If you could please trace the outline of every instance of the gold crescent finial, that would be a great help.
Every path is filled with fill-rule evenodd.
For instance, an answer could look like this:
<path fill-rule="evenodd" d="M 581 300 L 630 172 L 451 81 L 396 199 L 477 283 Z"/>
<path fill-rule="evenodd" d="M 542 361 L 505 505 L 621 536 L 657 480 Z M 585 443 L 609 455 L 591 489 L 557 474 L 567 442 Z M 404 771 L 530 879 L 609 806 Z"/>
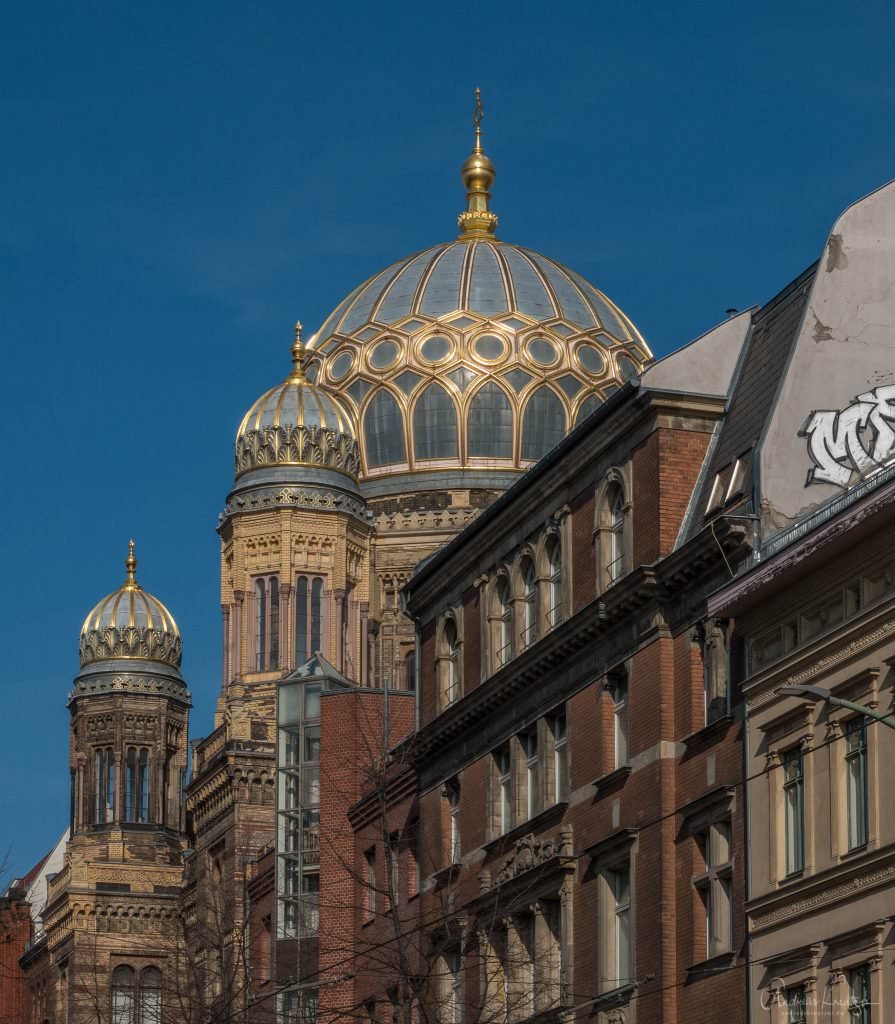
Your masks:
<path fill-rule="evenodd" d="M 138 563 L 134 553 L 135 543 L 131 538 L 128 543 L 128 555 L 125 563 L 126 569 L 126 580 L 125 585 L 133 586 L 136 582 L 135 577 L 136 568 Z"/>
<path fill-rule="evenodd" d="M 291 351 L 293 367 L 291 378 L 293 380 L 305 380 L 302 364 L 306 354 L 306 347 L 302 339 L 302 324 L 298 320 L 295 325 L 295 333 L 294 340 Z"/>
<path fill-rule="evenodd" d="M 463 165 L 460 175 L 467 192 L 467 208 L 458 218 L 461 239 L 494 237 L 499 218 L 489 208 L 490 194 L 489 190 L 496 176 L 494 165 L 483 151 L 481 143 L 481 123 L 484 117 L 484 109 L 481 97 L 481 90 L 476 88 L 473 114 L 474 144 L 472 152 Z"/>

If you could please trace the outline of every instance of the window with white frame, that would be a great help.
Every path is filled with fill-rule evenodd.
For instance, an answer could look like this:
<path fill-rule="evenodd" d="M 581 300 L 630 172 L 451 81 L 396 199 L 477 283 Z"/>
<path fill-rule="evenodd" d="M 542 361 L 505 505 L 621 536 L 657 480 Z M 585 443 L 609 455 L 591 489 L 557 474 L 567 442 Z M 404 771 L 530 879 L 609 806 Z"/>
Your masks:
<path fill-rule="evenodd" d="M 562 549 L 559 537 L 553 536 L 548 540 L 547 549 L 546 612 L 545 616 L 548 629 L 552 628 L 559 624 L 563 618 L 562 579 Z"/>
<path fill-rule="evenodd" d="M 616 582 L 625 572 L 625 498 L 623 490 L 619 484 L 614 484 L 610 489 L 608 496 L 608 559 L 605 569 L 608 584 Z"/>
<path fill-rule="evenodd" d="M 501 835 L 513 828 L 513 784 L 511 752 L 509 744 L 505 744 L 494 752 L 493 759 L 494 780 L 495 784 L 493 801 L 495 830 L 497 835 Z"/>
<path fill-rule="evenodd" d="M 626 676 L 622 673 L 618 673 L 612 680 L 610 690 L 613 702 L 613 728 L 614 768 L 618 769 L 626 765 L 629 760 L 629 715 L 628 684 Z"/>
<path fill-rule="evenodd" d="M 496 581 L 495 590 L 495 605 L 496 631 L 495 663 L 497 667 L 503 666 L 513 657 L 513 642 L 512 631 L 513 615 L 511 591 L 509 581 L 506 576 L 501 575 Z"/>
<path fill-rule="evenodd" d="M 604 935 L 610 954 L 608 960 L 612 973 L 608 979 L 610 989 L 630 984 L 633 980 L 633 944 L 630 864 L 626 860 L 605 873 L 611 897 L 608 934 Z"/>
<path fill-rule="evenodd" d="M 732 854 L 730 820 L 710 820 L 693 832 L 702 862 L 701 869 L 693 881 L 702 903 L 705 916 L 705 956 L 709 958 L 731 951 L 732 946 L 731 880 L 732 872 L 731 858 Z"/>
<path fill-rule="evenodd" d="M 460 645 L 456 620 L 451 615 L 443 621 L 441 643 L 440 662 L 439 666 L 441 677 L 443 700 L 444 707 L 453 703 L 461 697 Z"/>
<path fill-rule="evenodd" d="M 847 815 L 848 849 L 853 851 L 866 845 L 868 839 L 867 736 L 866 719 L 862 716 L 848 721 L 845 727 L 845 766 L 847 789 Z"/>
<path fill-rule="evenodd" d="M 522 563 L 521 572 L 522 596 L 522 617 L 520 643 L 522 649 L 529 646 L 537 639 L 538 625 L 538 589 L 537 578 L 534 563 L 530 558 L 526 557 Z"/>
<path fill-rule="evenodd" d="M 527 820 L 534 817 L 541 811 L 540 796 L 540 762 L 537 727 L 535 726 L 520 736 L 524 766 L 525 792 L 525 813 Z"/>
<path fill-rule="evenodd" d="M 548 717 L 548 724 L 553 746 L 553 791 L 554 801 L 558 803 L 568 799 L 569 789 L 569 753 L 567 723 L 565 708 L 561 708 Z"/>
<path fill-rule="evenodd" d="M 795 747 L 783 752 L 783 782 L 785 869 L 788 876 L 804 869 L 804 772 L 803 755 L 800 747 Z"/>

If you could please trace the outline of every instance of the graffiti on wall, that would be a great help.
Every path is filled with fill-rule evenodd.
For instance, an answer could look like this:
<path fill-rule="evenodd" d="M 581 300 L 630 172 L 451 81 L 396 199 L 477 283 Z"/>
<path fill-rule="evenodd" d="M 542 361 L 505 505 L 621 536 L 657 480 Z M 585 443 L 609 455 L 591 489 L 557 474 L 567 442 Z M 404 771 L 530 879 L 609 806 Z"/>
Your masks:
<path fill-rule="evenodd" d="M 831 483 L 844 488 L 848 485 L 854 474 L 867 475 L 895 458 L 895 385 L 883 385 L 857 396 L 853 403 L 841 410 L 825 410 L 813 412 L 798 433 L 807 439 L 808 452 L 814 464 L 808 472 L 806 486 L 815 483 Z"/>

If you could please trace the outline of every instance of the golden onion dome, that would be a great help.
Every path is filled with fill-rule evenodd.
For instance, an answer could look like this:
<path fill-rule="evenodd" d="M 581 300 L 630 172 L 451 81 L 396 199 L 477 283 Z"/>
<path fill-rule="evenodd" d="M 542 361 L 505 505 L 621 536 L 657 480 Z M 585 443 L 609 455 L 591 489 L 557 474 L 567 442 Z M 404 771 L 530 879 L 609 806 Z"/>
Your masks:
<path fill-rule="evenodd" d="M 326 319 L 303 365 L 309 379 L 338 390 L 355 414 L 361 440 L 362 480 L 426 473 L 413 484 L 416 490 L 453 479 L 451 486 L 469 486 L 487 474 L 505 481 L 538 460 L 625 381 L 640 374 L 653 355 L 632 321 L 609 297 L 573 270 L 531 249 L 496 239 L 497 216 L 489 209 L 489 189 L 497 172 L 481 147 L 482 104 L 477 90 L 474 119 L 475 143 L 460 173 L 467 192 L 467 209 L 459 216 L 460 237 L 400 259 L 356 288 Z"/>
<path fill-rule="evenodd" d="M 159 662 L 178 668 L 181 662 L 182 640 L 174 618 L 162 602 L 142 589 L 135 577 L 137 562 L 134 553 L 134 543 L 131 539 L 126 563 L 126 579 L 120 587 L 97 604 L 85 619 L 80 635 L 79 650 L 81 668 L 97 662 L 119 659 L 136 659 Z"/>
<path fill-rule="evenodd" d="M 301 337 L 301 324 L 297 322 L 292 350 L 293 369 L 287 378 L 261 396 L 246 413 L 238 429 L 235 442 L 235 474 L 237 478 L 250 471 L 271 467 L 308 466 L 336 469 L 353 477 L 357 476 L 358 464 L 356 433 L 352 414 L 331 391 L 308 380 L 302 368 L 306 350 Z"/>

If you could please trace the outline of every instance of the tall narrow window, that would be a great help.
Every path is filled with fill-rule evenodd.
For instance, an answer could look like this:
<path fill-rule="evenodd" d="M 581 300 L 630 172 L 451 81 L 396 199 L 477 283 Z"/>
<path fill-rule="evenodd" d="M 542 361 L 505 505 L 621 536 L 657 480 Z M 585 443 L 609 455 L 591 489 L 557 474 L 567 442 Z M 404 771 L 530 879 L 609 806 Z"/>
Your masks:
<path fill-rule="evenodd" d="M 444 388 L 436 383 L 432 383 L 422 393 L 417 400 L 413 412 L 414 457 L 418 460 L 430 460 L 446 458 L 457 458 L 458 448 L 457 412 L 453 400 Z"/>
<path fill-rule="evenodd" d="M 526 816 L 530 819 L 540 812 L 540 767 L 537 730 L 534 728 L 521 736 L 525 761 L 526 799 Z"/>
<path fill-rule="evenodd" d="M 730 950 L 732 946 L 731 881 L 731 842 L 730 823 L 724 819 L 710 823 L 695 835 L 704 861 L 704 871 L 694 879 L 694 884 L 702 899 L 705 911 L 706 958 L 710 958 Z"/>
<path fill-rule="evenodd" d="M 848 818 L 848 849 L 853 850 L 866 845 L 868 837 L 867 820 L 867 743 L 866 721 L 862 716 L 851 720 L 847 723 L 845 733 Z"/>
<path fill-rule="evenodd" d="M 135 1017 L 135 974 L 132 968 L 128 966 L 120 966 L 115 968 L 112 975 L 111 998 L 111 1024 L 136 1024 Z"/>
<path fill-rule="evenodd" d="M 448 705 L 458 700 L 461 695 L 460 674 L 460 647 L 456 623 L 453 618 L 447 618 L 444 623 L 442 642 L 443 648 L 442 665 L 444 693 L 444 702 Z"/>
<path fill-rule="evenodd" d="M 391 393 L 381 389 L 375 395 L 369 404 L 364 415 L 364 427 L 363 432 L 368 467 L 373 468 L 406 462 L 406 453 L 403 418 L 397 402 Z"/>
<path fill-rule="evenodd" d="M 502 576 L 498 580 L 496 586 L 497 641 L 496 656 L 495 660 L 498 667 L 507 663 L 512 658 L 512 606 L 509 582 L 506 577 Z"/>
<path fill-rule="evenodd" d="M 162 1018 L 161 972 L 156 967 L 147 967 L 140 973 L 139 1000 L 139 1024 L 161 1024 Z"/>
<path fill-rule="evenodd" d="M 623 575 L 625 568 L 624 536 L 625 520 L 625 500 L 621 487 L 615 485 L 611 492 L 609 502 L 609 559 L 606 567 L 607 579 L 610 584 L 615 582 Z"/>
<path fill-rule="evenodd" d="M 496 812 L 496 823 L 499 835 L 509 831 L 513 826 L 513 806 L 511 756 L 509 746 L 505 745 L 496 751 L 494 755 L 496 778 L 495 808 Z"/>
<path fill-rule="evenodd" d="M 549 721 L 553 742 L 554 766 L 554 795 L 556 803 L 567 800 L 569 791 L 569 769 L 567 725 L 565 710 L 563 709 L 552 715 Z"/>
<path fill-rule="evenodd" d="M 783 757 L 785 839 L 786 875 L 801 871 L 804 866 L 804 789 L 803 758 L 801 750 L 797 747 L 786 751 Z"/>
<path fill-rule="evenodd" d="M 444 1018 L 446 1024 L 461 1024 L 463 1017 L 463 976 L 462 959 L 459 953 L 450 953 L 445 956 L 445 998 L 446 1004 Z"/>
<path fill-rule="evenodd" d="M 129 822 L 136 821 L 137 801 L 137 749 L 132 747 L 127 750 L 126 759 L 125 782 L 125 820 Z"/>
<path fill-rule="evenodd" d="M 562 596 L 562 575 L 561 546 L 558 539 L 554 539 L 551 543 L 548 552 L 548 573 L 546 590 L 547 598 L 546 618 L 549 629 L 555 626 L 563 619 Z"/>
<path fill-rule="evenodd" d="M 629 759 L 629 730 L 628 691 L 627 680 L 620 678 L 615 680 L 612 687 L 613 709 L 614 757 L 614 768 L 620 768 L 627 764 Z"/>
<path fill-rule="evenodd" d="M 145 824 L 149 819 L 149 779 L 148 750 L 144 748 L 139 751 L 137 782 L 137 816 L 135 820 Z"/>
<path fill-rule="evenodd" d="M 548 387 L 542 385 L 527 401 L 523 415 L 522 446 L 521 456 L 523 460 L 538 460 L 562 440 L 565 433 L 565 415 L 562 403 L 557 394 Z"/>
<path fill-rule="evenodd" d="M 611 878 L 614 900 L 614 924 L 615 980 L 616 986 L 628 985 L 633 979 L 630 873 L 627 863 L 611 872 Z"/>
<path fill-rule="evenodd" d="M 787 1024 L 807 1024 L 807 1009 L 806 1005 L 805 992 L 802 986 L 787 989 L 785 993 L 785 1001 L 787 1013 Z"/>
<path fill-rule="evenodd" d="M 410 691 L 414 691 L 416 687 L 416 654 L 414 650 L 410 650 L 404 657 L 404 685 L 406 690 Z"/>
<path fill-rule="evenodd" d="M 469 456 L 499 459 L 513 459 L 513 413 L 509 398 L 500 386 L 492 381 L 487 381 L 475 394 L 469 406 L 467 425 L 467 447 Z"/>
<path fill-rule="evenodd" d="M 870 972 L 868 966 L 864 965 L 849 971 L 849 1024 L 872 1024 L 872 1010 L 870 980 Z"/>
<path fill-rule="evenodd" d="M 324 580 L 320 577 L 309 577 L 301 574 L 297 579 L 295 593 L 295 643 L 296 665 L 301 666 L 315 653 L 321 650 L 322 634 Z"/>
<path fill-rule="evenodd" d="M 264 671 L 266 667 L 267 616 L 266 583 L 265 579 L 256 579 L 255 584 L 255 665 L 256 671 Z"/>
<path fill-rule="evenodd" d="M 376 851 L 374 846 L 365 851 L 364 856 L 365 864 L 366 908 L 367 914 L 371 917 L 376 914 L 377 906 L 377 883 L 376 860 Z"/>
<path fill-rule="evenodd" d="M 278 577 L 271 577 L 268 582 L 269 618 L 268 659 L 268 670 L 276 670 L 279 666 L 279 638 L 280 616 L 280 601 Z"/>
<path fill-rule="evenodd" d="M 460 788 L 456 782 L 448 787 L 450 860 L 453 865 L 459 863 L 461 856 L 460 807 Z"/>
<path fill-rule="evenodd" d="M 112 748 L 102 748 L 95 751 L 95 808 L 94 821 L 99 824 L 113 823 L 115 815 L 114 811 L 115 789 L 115 767 L 114 754 Z"/>
<path fill-rule="evenodd" d="M 522 592 L 523 606 L 522 610 L 523 618 L 521 636 L 521 645 L 523 649 L 533 643 L 537 636 L 537 618 L 538 614 L 537 601 L 537 581 L 534 564 L 529 558 L 522 565 Z"/>

